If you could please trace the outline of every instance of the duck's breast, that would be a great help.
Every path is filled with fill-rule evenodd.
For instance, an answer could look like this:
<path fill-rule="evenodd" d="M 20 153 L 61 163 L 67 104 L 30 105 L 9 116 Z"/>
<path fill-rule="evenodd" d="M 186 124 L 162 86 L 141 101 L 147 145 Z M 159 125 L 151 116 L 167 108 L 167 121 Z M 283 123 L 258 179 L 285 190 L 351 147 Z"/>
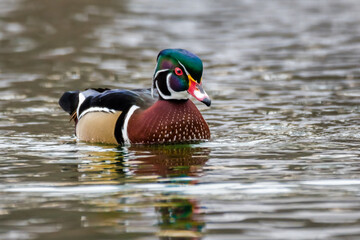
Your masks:
<path fill-rule="evenodd" d="M 208 125 L 195 105 L 190 100 L 184 101 L 169 101 L 159 100 L 150 108 L 144 111 L 138 110 L 134 114 L 130 119 L 128 125 L 127 132 L 131 143 L 149 144 L 156 143 L 179 143 L 210 139 L 210 131 Z"/>

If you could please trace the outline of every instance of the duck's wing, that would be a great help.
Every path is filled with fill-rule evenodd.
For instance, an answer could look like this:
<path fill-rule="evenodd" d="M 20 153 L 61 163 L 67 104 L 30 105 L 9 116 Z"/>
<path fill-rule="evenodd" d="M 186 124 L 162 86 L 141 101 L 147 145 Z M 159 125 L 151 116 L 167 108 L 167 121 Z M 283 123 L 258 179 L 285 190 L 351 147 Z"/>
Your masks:
<path fill-rule="evenodd" d="M 98 142 L 116 144 L 122 144 L 129 141 L 127 136 L 126 125 L 129 118 L 128 118 L 137 108 L 145 109 L 151 106 L 156 100 L 152 98 L 150 89 L 123 90 L 95 89 L 88 89 L 82 92 L 74 91 L 65 92 L 59 101 L 60 106 L 67 112 L 70 114 L 76 125 L 76 134 L 79 139 L 90 142 Z"/>
<path fill-rule="evenodd" d="M 59 100 L 59 104 L 62 108 L 65 111 L 72 115 L 75 122 L 88 112 L 98 111 L 107 112 L 119 111 L 126 112 L 133 106 L 135 105 L 143 109 L 150 107 L 157 99 L 156 94 L 152 98 L 150 89 L 121 90 L 117 89 L 109 90 L 111 89 L 88 89 L 82 92 L 78 91 L 71 91 L 65 92 Z"/>

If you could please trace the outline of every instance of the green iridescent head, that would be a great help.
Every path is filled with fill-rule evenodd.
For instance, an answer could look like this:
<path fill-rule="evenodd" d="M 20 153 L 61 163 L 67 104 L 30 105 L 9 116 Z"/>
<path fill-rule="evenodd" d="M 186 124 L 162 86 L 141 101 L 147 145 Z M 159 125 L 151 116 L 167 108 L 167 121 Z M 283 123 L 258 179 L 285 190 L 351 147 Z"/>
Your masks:
<path fill-rule="evenodd" d="M 193 95 L 195 98 L 209 106 L 210 106 L 211 102 L 208 96 L 202 87 L 202 82 L 203 64 L 199 57 L 183 49 L 165 49 L 160 52 L 157 58 L 157 64 L 153 78 L 153 85 L 152 87 L 158 90 L 160 98 L 164 100 L 179 100 L 188 99 L 189 94 Z"/>

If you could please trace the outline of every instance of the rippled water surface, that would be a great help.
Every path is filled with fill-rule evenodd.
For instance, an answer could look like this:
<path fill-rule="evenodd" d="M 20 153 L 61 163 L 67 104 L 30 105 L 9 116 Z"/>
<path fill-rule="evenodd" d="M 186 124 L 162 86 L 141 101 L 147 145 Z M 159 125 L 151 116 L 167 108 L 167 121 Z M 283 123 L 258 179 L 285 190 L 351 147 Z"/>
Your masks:
<path fill-rule="evenodd" d="M 200 239 L 327 239 L 360 240 L 360 50 L 360 4 L 358 0 L 298 1 L 221 1 L 203 0 L 191 1 L 131 0 L 127 1 L 17 0 L 1 0 L 0 6 L 0 239 Z M 64 91 L 91 87 L 134 88 L 149 87 L 157 54 L 163 48 L 183 47 L 199 55 L 205 61 L 204 86 L 214 102 L 210 108 L 197 103 L 213 133 L 211 141 L 193 145 L 126 147 L 88 144 L 76 141 L 72 124 L 56 102 Z"/>

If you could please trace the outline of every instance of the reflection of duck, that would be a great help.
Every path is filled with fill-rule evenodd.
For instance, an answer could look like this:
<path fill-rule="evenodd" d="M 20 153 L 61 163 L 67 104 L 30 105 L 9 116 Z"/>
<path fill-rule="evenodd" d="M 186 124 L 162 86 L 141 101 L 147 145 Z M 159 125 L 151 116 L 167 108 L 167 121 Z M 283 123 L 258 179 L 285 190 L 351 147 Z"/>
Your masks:
<path fill-rule="evenodd" d="M 101 152 L 97 151 L 86 153 L 87 159 L 92 160 L 78 166 L 78 171 L 85 173 L 82 176 L 82 181 L 119 181 L 119 182 L 143 179 L 156 179 L 156 176 L 165 177 L 196 176 L 201 172 L 202 167 L 209 158 L 210 149 L 201 147 L 194 147 L 190 145 L 161 145 L 157 146 L 136 146 L 128 148 L 119 147 L 113 151 L 107 151 Z"/>
<path fill-rule="evenodd" d="M 124 153 L 121 151 L 113 151 L 111 147 L 111 150 L 103 151 L 99 151 L 85 152 L 86 157 L 85 158 L 87 161 L 78 165 L 78 171 L 83 173 L 80 177 L 80 181 L 85 182 L 89 184 L 99 183 L 99 182 L 107 184 L 115 184 L 122 183 L 126 178 L 126 166 L 124 163 Z"/>
<path fill-rule="evenodd" d="M 160 230 L 157 234 L 161 240 L 177 238 L 175 239 L 191 239 L 193 240 L 201 238 L 201 232 L 205 225 L 205 224 L 199 211 L 199 207 L 196 200 L 192 199 L 182 198 L 174 198 L 167 200 L 162 200 L 157 203 L 158 207 L 156 209 L 160 216 L 158 225 L 160 226 Z"/>
<path fill-rule="evenodd" d="M 191 145 L 166 145 L 164 146 L 137 146 L 129 148 L 108 149 L 107 151 L 86 152 L 86 160 L 90 160 L 83 163 L 78 166 L 78 171 L 83 173 L 80 178 L 80 181 L 90 184 L 121 184 L 125 183 L 140 184 L 157 181 L 159 176 L 167 178 L 189 176 L 195 177 L 201 172 L 201 168 L 209 158 L 210 150 L 206 148 L 198 147 L 194 147 Z M 154 225 L 148 226 L 136 226 L 125 224 L 129 222 L 128 217 L 134 220 L 134 215 L 128 215 L 133 212 L 138 214 L 143 207 L 145 212 L 149 211 L 149 207 L 154 210 L 158 216 L 157 225 L 158 229 L 153 229 L 160 239 L 200 239 L 202 230 L 205 225 L 196 200 L 188 197 L 155 192 L 143 194 L 137 188 L 134 192 L 130 189 L 129 191 L 121 191 L 117 193 L 115 198 L 101 198 L 98 200 L 92 199 L 90 203 L 107 212 L 115 213 L 117 214 L 102 214 L 91 217 L 84 217 L 84 225 L 95 226 L 111 226 L 125 232 L 127 228 L 146 227 L 154 228 Z M 193 180 L 185 178 L 181 183 L 195 184 Z M 138 217 L 142 219 L 143 215 Z"/>
<path fill-rule="evenodd" d="M 163 146 L 148 146 L 136 147 L 137 151 L 135 153 L 136 161 L 141 161 L 140 167 L 135 170 L 135 175 L 157 175 L 163 177 L 192 176 L 196 176 L 201 170 L 201 166 L 203 166 L 209 157 L 210 150 L 207 148 L 193 147 L 190 145 L 167 145 Z M 129 160 L 130 165 L 133 160 Z"/>
<path fill-rule="evenodd" d="M 117 144 L 122 144 L 126 143 L 137 144 L 180 143 L 210 139 L 210 130 L 198 109 L 189 99 L 189 94 L 210 107 L 210 99 L 202 87 L 202 80 L 203 64 L 199 57 L 183 49 L 165 49 L 159 53 L 151 90 L 149 89 L 125 90 L 93 89 L 89 89 L 83 92 L 73 91 L 64 93 L 59 102 L 60 106 L 73 117 L 76 125 L 76 134 L 79 139 L 84 141 Z M 155 95 L 159 96 L 157 101 L 151 97 Z"/>

